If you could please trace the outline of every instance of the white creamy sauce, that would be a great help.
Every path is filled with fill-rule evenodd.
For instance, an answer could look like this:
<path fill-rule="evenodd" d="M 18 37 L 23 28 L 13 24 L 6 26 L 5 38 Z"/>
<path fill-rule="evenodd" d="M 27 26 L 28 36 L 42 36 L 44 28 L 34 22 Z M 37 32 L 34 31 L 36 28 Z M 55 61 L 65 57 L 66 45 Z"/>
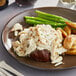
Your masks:
<path fill-rule="evenodd" d="M 57 62 L 57 65 L 61 64 L 63 59 L 62 56 L 58 56 L 61 54 L 67 51 L 64 47 L 63 49 L 62 43 L 63 39 L 61 31 L 57 30 L 56 30 L 49 25 L 43 25 L 45 24 L 41 25 L 38 25 L 34 27 L 25 28 L 24 30 L 20 29 L 23 31 L 19 32 L 20 37 L 19 35 L 19 44 L 17 45 L 18 42 L 17 41 L 13 42 L 13 46 L 14 50 L 17 54 L 19 56 L 26 56 L 31 54 L 29 53 L 31 53 L 36 50 L 36 49 L 41 50 L 47 49 L 51 54 L 50 58 L 53 64 L 56 64 Z M 16 27 L 17 29 L 17 24 Z M 19 24 L 18 25 L 19 27 Z"/>

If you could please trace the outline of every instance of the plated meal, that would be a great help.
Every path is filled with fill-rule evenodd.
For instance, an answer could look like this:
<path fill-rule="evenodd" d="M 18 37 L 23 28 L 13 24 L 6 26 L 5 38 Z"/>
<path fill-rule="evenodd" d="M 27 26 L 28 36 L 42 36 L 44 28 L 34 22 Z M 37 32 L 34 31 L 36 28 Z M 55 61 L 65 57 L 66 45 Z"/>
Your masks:
<path fill-rule="evenodd" d="M 63 64 L 64 66 L 64 61 L 63 63 L 64 57 L 62 56 L 69 55 L 76 55 L 76 23 L 63 17 L 56 15 L 47 13 L 42 11 L 37 10 L 34 12 L 38 15 L 36 17 L 32 16 L 25 16 L 23 17 L 25 22 L 26 23 L 28 23 L 26 24 L 31 26 L 27 27 L 19 23 L 18 22 L 14 24 L 12 28 L 10 29 L 9 34 L 9 38 L 12 39 L 12 48 L 15 54 L 20 57 L 26 57 L 24 58 L 28 57 L 32 60 L 40 62 L 45 62 L 43 63 L 50 62 L 50 64 L 54 64 L 54 66 L 59 66 L 57 65 Z"/>

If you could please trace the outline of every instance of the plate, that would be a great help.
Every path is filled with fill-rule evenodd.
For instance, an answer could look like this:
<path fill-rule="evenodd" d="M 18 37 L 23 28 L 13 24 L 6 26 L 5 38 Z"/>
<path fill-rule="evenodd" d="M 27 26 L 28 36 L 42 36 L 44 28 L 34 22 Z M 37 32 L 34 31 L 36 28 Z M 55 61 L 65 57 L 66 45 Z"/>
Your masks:
<path fill-rule="evenodd" d="M 25 27 L 26 25 L 23 18 L 25 16 L 36 16 L 35 11 L 35 10 L 39 10 L 45 12 L 57 15 L 64 17 L 68 19 L 76 22 L 76 11 L 64 8 L 58 7 L 44 7 L 42 8 L 37 8 L 24 11 L 20 13 L 19 13 L 9 20 L 6 24 L 3 30 L 2 35 L 2 41 L 3 45 L 6 49 L 7 52 L 11 55 L 17 60 L 21 63 L 25 65 L 27 65 L 34 68 L 46 70 L 53 70 L 66 69 L 76 67 L 76 56 L 70 56 L 68 55 L 63 57 L 64 59 L 63 60 L 64 64 L 56 67 L 52 64 L 49 62 L 37 62 L 33 60 L 31 60 L 30 58 L 22 57 L 24 58 L 20 57 L 19 57 L 12 51 L 14 50 L 11 50 L 12 45 L 11 44 L 11 40 L 8 36 L 8 33 L 10 29 L 11 29 L 14 24 L 18 22 L 24 25 Z"/>

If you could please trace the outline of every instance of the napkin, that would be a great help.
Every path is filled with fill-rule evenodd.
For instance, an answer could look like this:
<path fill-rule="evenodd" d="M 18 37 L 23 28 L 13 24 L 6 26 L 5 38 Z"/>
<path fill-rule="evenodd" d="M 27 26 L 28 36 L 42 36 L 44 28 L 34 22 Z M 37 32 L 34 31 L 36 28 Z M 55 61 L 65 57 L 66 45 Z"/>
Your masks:
<path fill-rule="evenodd" d="M 76 1 L 69 3 L 68 2 L 70 0 L 65 0 L 63 1 L 67 1 L 65 2 L 62 1 L 64 0 L 59 0 L 58 4 L 57 5 L 58 7 L 62 7 L 71 9 L 75 10 L 76 6 Z M 71 0 L 71 1 L 72 1 L 73 0 Z"/>
<path fill-rule="evenodd" d="M 14 0 L 9 0 L 9 5 L 10 5 L 16 1 Z"/>
<path fill-rule="evenodd" d="M 1 61 L 0 64 L 0 76 L 13 76 L 7 72 L 3 69 L 1 68 L 4 68 L 10 71 L 18 76 L 25 76 L 13 68 L 4 61 Z"/>

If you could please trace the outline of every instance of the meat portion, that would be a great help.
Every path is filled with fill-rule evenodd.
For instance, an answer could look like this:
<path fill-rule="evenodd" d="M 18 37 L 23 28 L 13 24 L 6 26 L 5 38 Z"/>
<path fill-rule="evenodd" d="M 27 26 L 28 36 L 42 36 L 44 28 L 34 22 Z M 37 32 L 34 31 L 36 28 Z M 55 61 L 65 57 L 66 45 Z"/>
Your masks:
<path fill-rule="evenodd" d="M 36 61 L 41 61 L 46 62 L 50 61 L 50 52 L 47 50 L 37 50 L 35 51 L 30 54 L 30 58 L 31 58 Z"/>

